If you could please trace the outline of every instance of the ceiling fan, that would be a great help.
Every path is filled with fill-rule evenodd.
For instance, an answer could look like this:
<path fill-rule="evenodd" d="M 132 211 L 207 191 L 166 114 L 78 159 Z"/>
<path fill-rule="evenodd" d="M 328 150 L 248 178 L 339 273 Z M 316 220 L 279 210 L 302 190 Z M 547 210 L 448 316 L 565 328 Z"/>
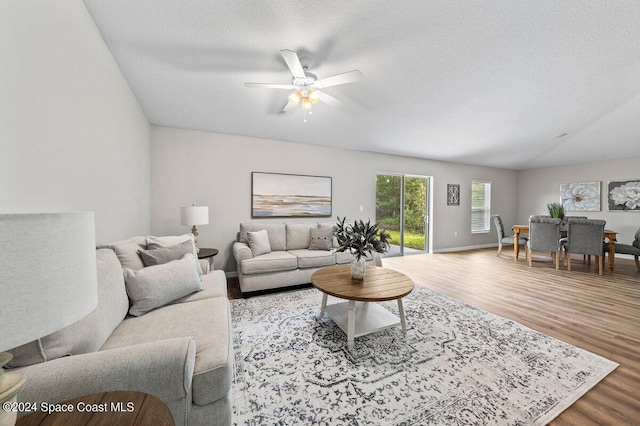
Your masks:
<path fill-rule="evenodd" d="M 288 102 L 282 111 L 286 112 L 292 109 L 301 103 L 302 110 L 311 113 L 311 107 L 319 101 L 326 103 L 332 106 L 338 106 L 345 105 L 341 101 L 330 95 L 320 90 L 329 87 L 354 82 L 361 79 L 362 74 L 359 70 L 355 70 L 331 76 L 320 80 L 316 75 L 308 71 L 309 59 L 304 57 L 300 59 L 296 52 L 285 49 L 280 51 L 281 54 L 293 76 L 291 84 L 251 83 L 245 83 L 245 87 L 293 90 L 288 97 Z"/>

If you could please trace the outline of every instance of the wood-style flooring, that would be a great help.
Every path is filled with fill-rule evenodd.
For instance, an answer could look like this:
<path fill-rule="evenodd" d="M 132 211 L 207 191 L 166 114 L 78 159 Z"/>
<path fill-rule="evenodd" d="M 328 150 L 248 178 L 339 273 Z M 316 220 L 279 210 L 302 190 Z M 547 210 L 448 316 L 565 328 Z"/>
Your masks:
<path fill-rule="evenodd" d="M 511 248 L 506 247 L 501 256 L 496 256 L 496 248 L 450 253 L 413 255 L 383 259 L 383 266 L 400 271 L 413 279 L 415 283 L 447 295 L 479 308 L 516 321 L 526 326 L 605 357 L 620 364 L 618 368 L 553 421 L 550 425 L 640 425 L 640 275 L 633 260 L 617 258 L 613 275 L 606 271 L 602 277 L 595 272 L 595 261 L 588 265 L 576 256 L 572 260 L 572 272 L 554 269 L 550 258 L 534 254 L 532 267 L 527 266 L 523 255 L 517 263 L 513 260 Z M 229 298 L 241 297 L 236 279 L 229 279 Z"/>

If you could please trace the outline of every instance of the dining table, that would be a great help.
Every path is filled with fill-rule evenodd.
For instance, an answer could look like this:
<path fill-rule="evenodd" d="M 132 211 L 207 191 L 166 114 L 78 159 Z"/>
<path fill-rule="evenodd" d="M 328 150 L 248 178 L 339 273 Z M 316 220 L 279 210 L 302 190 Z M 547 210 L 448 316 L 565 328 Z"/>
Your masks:
<path fill-rule="evenodd" d="M 609 272 L 613 274 L 614 266 L 614 262 L 615 244 L 617 233 L 616 231 L 608 230 L 604 230 L 604 236 L 607 240 L 608 246 L 608 264 Z M 517 242 L 520 234 L 529 232 L 529 224 L 525 225 L 513 225 L 512 229 L 514 233 L 514 241 Z M 515 243 L 514 246 L 514 257 L 515 261 L 518 261 L 519 251 L 519 244 Z M 563 231 L 561 228 L 561 232 Z"/>

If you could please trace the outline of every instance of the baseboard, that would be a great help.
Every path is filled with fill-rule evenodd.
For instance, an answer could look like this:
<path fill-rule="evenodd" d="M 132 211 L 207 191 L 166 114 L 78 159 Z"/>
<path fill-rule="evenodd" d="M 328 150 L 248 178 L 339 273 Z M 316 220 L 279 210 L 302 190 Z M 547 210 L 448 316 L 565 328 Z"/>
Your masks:
<path fill-rule="evenodd" d="M 465 251 L 477 249 L 486 248 L 497 247 L 498 245 L 497 243 L 493 243 L 491 244 L 486 244 L 470 246 L 456 247 L 438 249 L 434 249 L 432 253 L 443 253 L 450 252 Z"/>
<path fill-rule="evenodd" d="M 230 272 L 225 272 L 226 277 L 229 278 L 237 278 L 238 274 L 237 275 L 237 271 L 228 271 Z"/>

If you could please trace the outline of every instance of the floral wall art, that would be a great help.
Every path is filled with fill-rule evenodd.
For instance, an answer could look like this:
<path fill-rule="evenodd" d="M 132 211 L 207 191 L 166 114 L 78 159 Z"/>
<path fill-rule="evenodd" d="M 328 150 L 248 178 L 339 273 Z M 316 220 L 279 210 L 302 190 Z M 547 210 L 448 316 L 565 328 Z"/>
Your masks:
<path fill-rule="evenodd" d="M 600 181 L 596 182 L 584 182 L 561 184 L 560 187 L 560 202 L 564 208 L 565 211 L 580 211 L 584 212 L 589 211 L 601 211 L 601 198 Z"/>
<path fill-rule="evenodd" d="M 634 180 L 616 181 L 610 181 L 608 184 L 608 211 L 640 211 L 640 179 L 632 179 Z"/>

